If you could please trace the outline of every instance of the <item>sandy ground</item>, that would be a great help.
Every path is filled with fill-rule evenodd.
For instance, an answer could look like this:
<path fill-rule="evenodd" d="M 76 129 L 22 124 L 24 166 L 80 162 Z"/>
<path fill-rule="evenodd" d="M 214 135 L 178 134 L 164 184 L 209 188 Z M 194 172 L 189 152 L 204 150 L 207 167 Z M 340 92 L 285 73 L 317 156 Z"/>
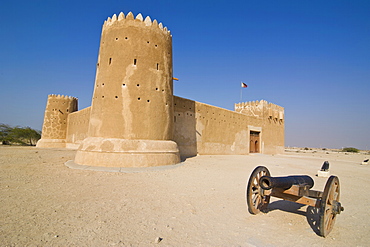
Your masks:
<path fill-rule="evenodd" d="M 288 152 L 284 155 L 210 156 L 200 156 L 187 159 L 183 165 L 174 169 L 133 173 L 106 172 L 70 169 L 63 163 L 74 158 L 75 151 L 56 149 L 42 149 L 27 147 L 10 147 L 0 146 L 0 189 L 1 193 L 0 206 L 0 246 L 7 246 L 370 246 L 370 214 L 369 210 L 370 166 L 360 165 L 362 161 L 370 155 L 317 152 L 300 153 Z M 268 214 L 252 215 L 248 213 L 245 198 L 245 188 L 251 172 L 257 165 L 267 166 L 273 176 L 296 174 L 307 174 L 315 179 L 315 190 L 323 190 L 327 179 L 314 176 L 325 160 L 330 161 L 331 173 L 339 176 L 341 187 L 341 202 L 345 209 L 337 218 L 334 228 L 328 237 L 324 238 L 318 236 L 310 225 L 306 214 L 307 206 L 276 199 L 271 200 Z"/>

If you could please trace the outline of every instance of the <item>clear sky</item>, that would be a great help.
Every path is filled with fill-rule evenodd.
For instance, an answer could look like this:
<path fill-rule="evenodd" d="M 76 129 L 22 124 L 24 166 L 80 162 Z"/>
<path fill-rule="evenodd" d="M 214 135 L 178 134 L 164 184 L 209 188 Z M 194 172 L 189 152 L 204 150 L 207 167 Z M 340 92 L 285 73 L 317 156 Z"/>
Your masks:
<path fill-rule="evenodd" d="M 175 95 L 232 110 L 235 103 L 240 102 L 240 81 L 247 83 L 249 88 L 243 89 L 243 101 L 265 100 L 285 107 L 285 146 L 340 148 L 352 146 L 362 149 L 370 149 L 370 0 L 332 0 L 328 1 L 304 0 L 267 0 L 263 1 L 249 0 L 140 0 L 88 0 L 84 1 L 74 0 L 1 0 L 0 7 L 0 123 L 32 127 L 41 130 L 44 111 L 48 94 L 60 94 L 78 97 L 80 109 L 90 106 L 94 83 L 101 30 L 103 21 L 114 14 L 133 12 L 135 16 L 139 13 L 157 20 L 169 28 L 173 36 L 173 52 L 174 76 L 179 78 L 174 87 Z"/>

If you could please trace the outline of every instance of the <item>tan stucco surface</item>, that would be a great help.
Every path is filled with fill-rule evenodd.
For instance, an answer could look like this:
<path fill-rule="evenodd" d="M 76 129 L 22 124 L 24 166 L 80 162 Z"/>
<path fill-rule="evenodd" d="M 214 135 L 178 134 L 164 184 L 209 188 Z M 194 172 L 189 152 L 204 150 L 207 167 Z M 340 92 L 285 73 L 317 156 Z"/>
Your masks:
<path fill-rule="evenodd" d="M 236 110 L 241 112 L 233 111 L 174 96 L 175 112 L 174 116 L 175 126 L 175 133 L 174 140 L 178 143 L 181 156 L 188 157 L 200 154 L 249 154 L 250 146 L 249 139 L 250 131 L 256 131 L 260 132 L 262 140 L 260 147 L 261 153 L 274 154 L 284 152 L 284 123 L 283 119 L 278 119 L 273 116 L 274 111 L 280 112 L 283 117 L 283 108 L 265 101 L 236 104 Z M 249 114 L 252 110 L 254 114 Z"/>
<path fill-rule="evenodd" d="M 68 119 L 68 124 L 66 140 L 67 145 L 71 145 L 71 147 L 79 148 L 78 147 L 78 146 L 84 139 L 88 137 L 88 130 L 89 126 L 90 118 L 91 107 L 88 107 L 81 110 L 69 114 Z"/>
<path fill-rule="evenodd" d="M 47 101 L 46 109 L 45 109 L 43 126 L 42 131 L 42 139 L 37 142 L 37 147 L 65 147 L 66 137 L 68 126 L 68 115 L 73 112 L 77 111 L 78 108 L 77 103 L 78 103 L 77 98 L 61 95 L 49 95 Z"/>
<path fill-rule="evenodd" d="M 173 96 L 172 37 L 170 32 L 160 23 L 147 17 L 145 19 L 139 14 L 135 18 L 131 12 L 126 16 L 122 13 L 118 16 L 114 15 L 106 20 L 103 25 L 91 107 L 77 111 L 77 99 L 73 97 L 49 95 L 45 114 L 42 138 L 38 143 L 37 147 L 64 147 L 78 149 L 74 163 L 81 165 L 112 167 L 142 167 L 168 165 L 180 162 L 180 157 L 185 158 L 201 154 L 248 154 L 252 152 L 271 154 L 283 153 L 284 147 L 284 108 L 263 100 L 236 104 L 235 112 L 195 101 Z"/>
<path fill-rule="evenodd" d="M 120 20 L 111 19 L 103 25 L 94 92 L 92 102 L 89 131 L 89 136 L 94 137 L 133 139 L 166 140 L 171 140 L 173 133 L 172 115 L 173 109 L 172 96 L 173 92 L 172 71 L 172 38 L 169 32 L 158 26 L 157 22 L 143 21 L 138 16 L 135 20 L 131 12 L 127 17 Z"/>

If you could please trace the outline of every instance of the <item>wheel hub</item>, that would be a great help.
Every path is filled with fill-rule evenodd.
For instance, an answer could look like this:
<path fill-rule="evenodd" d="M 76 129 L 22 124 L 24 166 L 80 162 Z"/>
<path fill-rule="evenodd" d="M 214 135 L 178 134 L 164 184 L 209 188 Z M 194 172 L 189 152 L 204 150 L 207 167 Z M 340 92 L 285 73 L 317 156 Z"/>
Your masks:
<path fill-rule="evenodd" d="M 335 214 L 340 214 L 343 210 L 344 212 L 344 209 L 341 205 L 341 203 L 337 201 L 333 201 L 332 214 L 337 215 Z"/>

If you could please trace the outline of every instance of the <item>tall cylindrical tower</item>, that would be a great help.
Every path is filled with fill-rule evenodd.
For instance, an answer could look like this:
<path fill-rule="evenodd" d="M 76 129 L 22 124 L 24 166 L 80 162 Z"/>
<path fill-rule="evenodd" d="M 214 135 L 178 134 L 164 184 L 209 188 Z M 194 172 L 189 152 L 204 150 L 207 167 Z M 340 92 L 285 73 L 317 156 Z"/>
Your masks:
<path fill-rule="evenodd" d="M 179 162 L 179 155 L 177 145 L 173 140 L 173 98 L 172 65 L 172 38 L 170 32 L 154 19 L 153 23 L 149 17 L 143 18 L 141 14 L 134 17 L 131 12 L 125 17 L 122 12 L 118 17 L 114 15 L 106 21 L 103 25 L 92 104 L 88 137 L 82 143 L 77 153 L 75 162 L 79 164 L 99 166 L 118 167 L 134 167 L 168 165 Z"/>
<path fill-rule="evenodd" d="M 72 97 L 68 96 L 58 95 L 48 95 L 47 105 L 46 106 L 42 131 L 42 137 L 37 143 L 36 147 L 59 148 L 65 147 L 66 140 L 67 126 L 68 114 L 77 111 L 77 106 L 78 102 L 77 98 Z"/>

